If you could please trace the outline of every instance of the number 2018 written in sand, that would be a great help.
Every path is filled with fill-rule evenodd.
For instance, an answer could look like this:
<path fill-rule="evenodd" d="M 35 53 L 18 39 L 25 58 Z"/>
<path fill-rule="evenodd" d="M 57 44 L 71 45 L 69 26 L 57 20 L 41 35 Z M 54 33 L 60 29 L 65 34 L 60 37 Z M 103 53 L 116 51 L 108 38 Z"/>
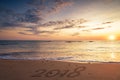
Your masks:
<path fill-rule="evenodd" d="M 57 69 L 49 70 L 43 69 L 39 69 L 35 71 L 35 75 L 34 73 L 31 77 L 50 77 L 48 78 L 53 77 L 57 77 L 55 76 L 60 77 L 64 77 L 73 78 L 79 76 L 80 76 L 81 72 L 84 71 L 85 71 L 86 67 L 82 66 L 80 66 L 74 69 L 72 70 L 74 71 L 68 70 L 63 70 Z"/>

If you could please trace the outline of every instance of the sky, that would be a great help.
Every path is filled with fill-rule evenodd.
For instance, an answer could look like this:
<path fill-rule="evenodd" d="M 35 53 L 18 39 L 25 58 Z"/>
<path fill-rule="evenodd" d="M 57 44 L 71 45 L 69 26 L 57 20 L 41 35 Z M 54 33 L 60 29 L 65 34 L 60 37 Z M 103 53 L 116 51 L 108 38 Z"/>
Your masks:
<path fill-rule="evenodd" d="M 120 0 L 0 0 L 0 40 L 106 40 L 111 38 L 111 36 L 115 38 L 117 39 L 115 40 L 120 40 L 120 4 Z"/>

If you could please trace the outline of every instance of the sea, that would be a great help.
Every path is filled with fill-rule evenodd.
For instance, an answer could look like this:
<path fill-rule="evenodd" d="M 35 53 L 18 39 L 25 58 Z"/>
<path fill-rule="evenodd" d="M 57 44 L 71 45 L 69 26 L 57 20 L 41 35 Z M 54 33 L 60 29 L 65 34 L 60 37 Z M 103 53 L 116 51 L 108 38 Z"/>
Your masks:
<path fill-rule="evenodd" d="M 82 62 L 120 62 L 120 41 L 107 41 L 95 40 L 91 41 L 87 40 L 75 41 L 53 41 L 47 40 L 49 41 L 43 40 L 9 40 L 1 40 L 0 43 L 0 59 L 5 59 L 26 60 L 50 60 L 65 61 Z"/>

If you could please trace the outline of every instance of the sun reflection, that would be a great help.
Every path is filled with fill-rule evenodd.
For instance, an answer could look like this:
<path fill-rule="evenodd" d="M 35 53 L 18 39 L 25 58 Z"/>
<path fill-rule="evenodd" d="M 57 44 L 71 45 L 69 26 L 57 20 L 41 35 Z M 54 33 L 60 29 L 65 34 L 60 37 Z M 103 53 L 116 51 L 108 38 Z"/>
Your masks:
<path fill-rule="evenodd" d="M 112 52 L 111 54 L 111 58 L 116 58 L 115 54 Z"/>

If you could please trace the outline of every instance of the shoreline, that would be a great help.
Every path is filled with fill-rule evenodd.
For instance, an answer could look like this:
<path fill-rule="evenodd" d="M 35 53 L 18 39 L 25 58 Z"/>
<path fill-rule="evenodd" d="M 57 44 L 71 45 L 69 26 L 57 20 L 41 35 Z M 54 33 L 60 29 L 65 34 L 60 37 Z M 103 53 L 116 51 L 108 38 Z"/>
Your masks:
<path fill-rule="evenodd" d="M 74 63 L 78 63 L 79 65 L 79 63 L 90 64 L 98 64 L 96 63 L 100 64 L 98 63 L 103 64 L 120 64 L 120 62 L 111 62 L 113 61 L 108 62 L 96 61 L 81 61 L 83 60 L 79 61 L 75 61 L 65 60 L 56 60 L 52 59 L 54 60 L 50 59 L 52 60 L 48 59 L 0 59 L 0 62 L 2 60 L 15 61 L 53 61 L 57 62 L 55 61 L 62 62 Z"/>

